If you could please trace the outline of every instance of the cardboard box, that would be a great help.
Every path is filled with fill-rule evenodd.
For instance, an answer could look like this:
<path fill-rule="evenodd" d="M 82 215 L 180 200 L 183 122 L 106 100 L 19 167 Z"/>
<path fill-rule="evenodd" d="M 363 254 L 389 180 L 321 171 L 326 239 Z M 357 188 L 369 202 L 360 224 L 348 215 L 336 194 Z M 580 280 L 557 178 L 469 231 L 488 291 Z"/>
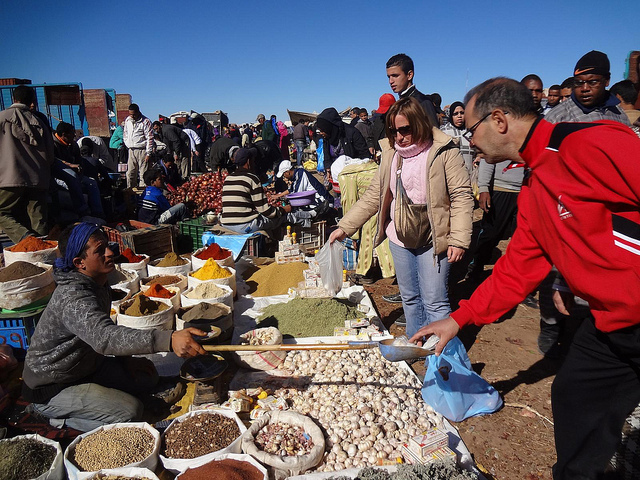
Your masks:
<path fill-rule="evenodd" d="M 408 446 L 417 456 L 424 456 L 429 454 L 432 452 L 448 445 L 448 434 L 437 428 L 433 428 L 409 439 Z"/>
<path fill-rule="evenodd" d="M 300 262 L 304 261 L 304 255 L 302 254 L 289 256 L 285 256 L 285 255 L 279 252 L 275 252 L 275 260 L 277 264 L 282 264 L 294 262 Z"/>
<path fill-rule="evenodd" d="M 365 318 L 360 318 L 356 319 L 350 320 L 345 320 L 345 327 L 348 328 L 361 328 L 368 327 L 370 324 L 369 320 Z"/>

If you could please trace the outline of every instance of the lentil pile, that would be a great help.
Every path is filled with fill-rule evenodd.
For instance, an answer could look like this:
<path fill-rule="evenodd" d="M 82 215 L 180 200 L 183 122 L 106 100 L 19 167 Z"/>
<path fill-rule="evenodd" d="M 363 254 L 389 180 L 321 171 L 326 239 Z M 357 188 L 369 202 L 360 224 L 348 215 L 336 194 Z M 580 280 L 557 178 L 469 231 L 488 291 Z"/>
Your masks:
<path fill-rule="evenodd" d="M 478 476 L 473 473 L 464 471 L 453 462 L 444 462 L 436 462 L 425 465 L 399 465 L 397 472 L 389 472 L 369 467 L 360 470 L 354 480 L 477 480 Z M 329 478 L 328 480 L 348 480 L 352 477 L 339 476 Z"/>
<path fill-rule="evenodd" d="M 10 251 L 15 252 L 33 252 L 57 247 L 57 242 L 43 240 L 33 236 L 29 236 L 22 239 L 19 243 L 14 246 L 9 248 Z"/>
<path fill-rule="evenodd" d="M 235 420 L 216 413 L 201 413 L 188 418 L 182 422 L 176 423 L 165 433 L 165 447 L 164 454 L 167 458 L 190 459 L 202 456 L 222 449 L 227 447 L 240 436 L 241 432 Z"/>
<path fill-rule="evenodd" d="M 344 320 L 353 319 L 361 315 L 355 307 L 351 307 L 333 299 L 295 298 L 287 303 L 270 305 L 264 309 L 262 314 L 259 318 L 260 326 L 270 325 L 275 322 L 276 326 L 283 335 L 291 335 L 297 337 L 332 336 L 335 328 L 344 326 Z"/>
<path fill-rule="evenodd" d="M 164 298 L 167 299 L 172 297 L 175 293 L 170 291 L 160 284 L 158 283 L 153 283 L 148 290 L 146 290 L 143 294 L 148 297 Z"/>
<path fill-rule="evenodd" d="M 45 270 L 42 268 L 27 262 L 18 261 L 13 263 L 5 268 L 0 270 L 0 282 L 14 281 L 15 280 L 26 278 L 43 273 Z"/>
<path fill-rule="evenodd" d="M 137 295 L 132 304 L 128 306 L 124 312 L 127 315 L 137 317 L 150 315 L 161 312 L 171 307 L 163 303 L 155 301 L 144 295 Z"/>
<path fill-rule="evenodd" d="M 164 258 L 155 266 L 162 267 L 168 267 L 185 265 L 189 260 L 184 259 L 173 252 L 170 252 L 164 256 Z"/>
<path fill-rule="evenodd" d="M 203 281 L 215 279 L 226 278 L 232 275 L 227 269 L 220 266 L 216 261 L 212 259 L 208 259 L 202 267 L 192 274 L 193 277 Z"/>
<path fill-rule="evenodd" d="M 287 456 L 297 456 L 309 454 L 314 446 L 314 444 L 309 435 L 307 435 L 302 427 L 279 423 L 267 424 L 263 429 L 261 429 L 255 439 L 256 446 L 267 453 L 276 455 Z"/>
<path fill-rule="evenodd" d="M 164 286 L 176 284 L 180 282 L 181 278 L 175 275 L 163 275 L 159 276 L 152 277 L 146 281 L 145 285 L 149 285 L 155 283 L 157 283 Z"/>
<path fill-rule="evenodd" d="M 220 480 L 263 480 L 263 474 L 255 467 L 249 463 L 231 459 L 223 459 L 225 460 L 213 461 L 196 468 L 190 468 L 180 476 L 180 480 L 209 480 L 213 479 Z"/>
<path fill-rule="evenodd" d="M 297 287 L 299 282 L 304 281 L 303 271 L 308 269 L 308 264 L 301 262 L 292 262 L 279 265 L 274 263 L 258 267 L 258 269 L 248 277 L 245 280 L 249 288 L 249 292 L 253 297 L 258 297 L 287 294 L 289 288 Z"/>
<path fill-rule="evenodd" d="M 144 460 L 153 452 L 154 444 L 154 439 L 151 433 L 143 428 L 131 427 L 124 428 L 114 428 L 97 432 L 82 439 L 69 454 L 70 460 L 82 471 L 96 471 L 101 469 L 118 468 Z"/>
<path fill-rule="evenodd" d="M 212 243 L 204 250 L 196 255 L 196 257 L 202 260 L 212 259 L 216 260 L 220 260 L 228 258 L 232 253 L 231 251 L 220 247 L 217 243 Z"/>
<path fill-rule="evenodd" d="M 34 439 L 19 439 L 17 440 L 0 442 L 0 477 L 4 480 L 27 480 L 36 478 L 49 470 L 56 455 L 56 450 L 53 446 L 45 444 Z"/>
<path fill-rule="evenodd" d="M 201 299 L 218 298 L 222 296 L 227 292 L 221 288 L 217 285 L 212 283 L 201 283 L 192 290 L 192 291 L 185 295 L 187 298 L 194 299 Z"/>

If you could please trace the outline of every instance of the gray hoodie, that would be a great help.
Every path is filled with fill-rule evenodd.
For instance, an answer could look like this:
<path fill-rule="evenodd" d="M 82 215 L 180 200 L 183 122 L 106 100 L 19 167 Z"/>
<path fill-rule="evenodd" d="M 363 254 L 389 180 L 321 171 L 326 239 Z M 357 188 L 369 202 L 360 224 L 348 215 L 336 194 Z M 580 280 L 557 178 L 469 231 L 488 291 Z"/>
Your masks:
<path fill-rule="evenodd" d="M 100 286 L 89 277 L 75 271 L 66 273 L 55 270 L 56 288 L 34 332 L 25 361 L 23 376 L 25 387 L 23 394 L 28 401 L 44 403 L 69 385 L 83 383 L 83 379 L 95 373 L 103 361 L 105 355 L 124 356 L 169 351 L 172 331 L 150 330 L 139 330 L 116 325 L 110 318 L 111 290 L 109 286 Z"/>
<path fill-rule="evenodd" d="M 480 193 L 487 192 L 491 189 L 499 191 L 508 191 L 519 192 L 522 185 L 525 169 L 521 167 L 512 168 L 505 171 L 505 168 L 509 166 L 512 161 L 508 160 L 495 164 L 488 164 L 483 158 L 480 162 L 478 174 L 478 190 Z"/>

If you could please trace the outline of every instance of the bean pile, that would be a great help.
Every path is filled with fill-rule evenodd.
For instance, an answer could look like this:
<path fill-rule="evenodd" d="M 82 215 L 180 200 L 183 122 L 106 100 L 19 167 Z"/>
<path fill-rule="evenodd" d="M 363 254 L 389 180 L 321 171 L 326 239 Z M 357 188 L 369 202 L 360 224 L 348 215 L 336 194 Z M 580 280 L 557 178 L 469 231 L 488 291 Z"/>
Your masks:
<path fill-rule="evenodd" d="M 256 446 L 267 453 L 284 456 L 297 456 L 309 454 L 313 448 L 314 444 L 309 435 L 305 433 L 302 427 L 279 423 L 267 424 L 263 429 L 261 429 L 255 439 Z"/>
<path fill-rule="evenodd" d="M 0 478 L 4 480 L 26 480 L 36 478 L 49 470 L 52 464 L 56 454 L 56 449 L 52 446 L 43 443 L 33 439 L 19 439 L 17 440 L 0 442 Z"/>
<path fill-rule="evenodd" d="M 151 433 L 143 428 L 131 427 L 124 428 L 114 428 L 97 432 L 82 439 L 75 447 L 70 455 L 71 461 L 82 471 L 96 471 L 102 469 L 123 467 L 143 460 L 153 453 L 154 439 Z"/>
<path fill-rule="evenodd" d="M 242 434 L 234 419 L 215 413 L 202 413 L 190 417 L 183 421 L 175 424 L 165 433 L 165 446 L 164 453 L 167 458 L 188 459 L 196 458 L 227 447 Z"/>
<path fill-rule="evenodd" d="M 264 478 L 262 473 L 255 467 L 249 463 L 231 459 L 223 459 L 225 460 L 213 461 L 196 468 L 190 468 L 180 476 L 180 480 L 209 480 L 213 479 L 220 480 L 261 480 Z"/>

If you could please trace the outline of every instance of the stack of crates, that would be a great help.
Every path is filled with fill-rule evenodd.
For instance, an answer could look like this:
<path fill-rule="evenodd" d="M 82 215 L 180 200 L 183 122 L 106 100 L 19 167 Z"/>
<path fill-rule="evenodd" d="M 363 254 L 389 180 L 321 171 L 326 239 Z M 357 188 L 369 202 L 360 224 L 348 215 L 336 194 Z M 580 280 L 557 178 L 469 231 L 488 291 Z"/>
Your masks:
<path fill-rule="evenodd" d="M 293 225 L 292 232 L 296 233 L 297 241 L 306 252 L 312 252 L 317 249 L 319 249 L 326 243 L 326 221 L 316 221 L 318 222 L 313 222 L 309 228 L 303 228 L 298 225 Z"/>
<path fill-rule="evenodd" d="M 203 247 L 202 237 L 205 232 L 211 230 L 211 226 L 203 224 L 203 218 L 199 217 L 198 218 L 185 220 L 179 222 L 178 226 L 180 234 L 190 238 L 192 244 L 193 252 Z"/>

